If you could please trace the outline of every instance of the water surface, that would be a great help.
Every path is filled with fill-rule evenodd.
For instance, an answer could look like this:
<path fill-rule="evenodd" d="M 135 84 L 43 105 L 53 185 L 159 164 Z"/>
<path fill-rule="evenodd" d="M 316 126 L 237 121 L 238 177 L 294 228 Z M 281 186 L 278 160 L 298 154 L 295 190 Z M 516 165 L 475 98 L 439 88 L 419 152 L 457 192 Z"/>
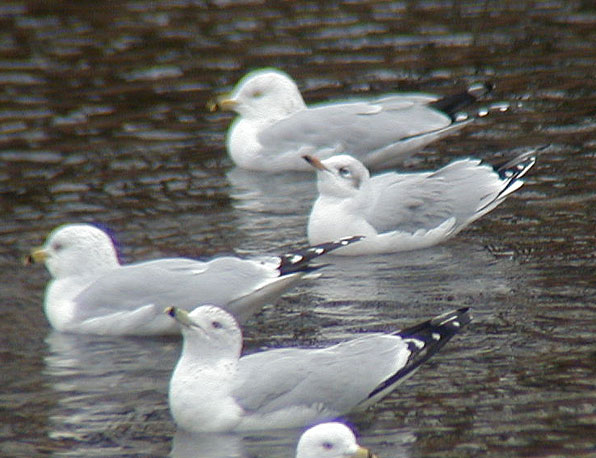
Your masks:
<path fill-rule="evenodd" d="M 493 81 L 497 87 L 482 106 L 491 112 L 457 135 L 430 147 L 409 166 L 412 170 L 432 169 L 465 155 L 497 163 L 526 147 L 549 144 L 519 192 L 450 242 L 436 248 L 400 255 L 331 260 L 319 281 L 303 284 L 254 318 L 245 329 L 247 351 L 276 346 L 322 345 L 354 336 L 364 330 L 401 328 L 455 307 L 473 306 L 475 320 L 425 367 L 366 416 L 353 419 L 361 442 L 383 457 L 456 456 L 568 456 L 594 454 L 596 361 L 595 222 L 595 86 L 596 12 L 588 1 L 467 2 L 463 1 L 387 2 L 383 1 L 277 2 L 245 1 L 116 1 L 103 8 L 91 1 L 59 2 L 14 0 L 0 4 L 0 276 L 2 387 L 0 391 L 0 455 L 102 456 L 186 454 L 199 450 L 198 456 L 292 456 L 299 431 L 269 432 L 240 436 L 188 437 L 177 431 L 167 410 L 167 382 L 179 351 L 179 339 L 100 338 L 52 333 L 40 308 L 48 275 L 42 268 L 24 268 L 20 258 L 58 224 L 82 221 L 100 223 L 115 233 L 123 263 L 173 255 L 207 257 L 222 253 L 278 253 L 304 245 L 307 215 L 316 191 L 310 173 L 267 177 L 234 169 L 225 153 L 224 136 L 232 116 L 205 110 L 207 100 L 229 89 L 248 70 L 270 65 L 292 73 L 308 102 L 401 90 L 451 94 L 474 82 Z"/>

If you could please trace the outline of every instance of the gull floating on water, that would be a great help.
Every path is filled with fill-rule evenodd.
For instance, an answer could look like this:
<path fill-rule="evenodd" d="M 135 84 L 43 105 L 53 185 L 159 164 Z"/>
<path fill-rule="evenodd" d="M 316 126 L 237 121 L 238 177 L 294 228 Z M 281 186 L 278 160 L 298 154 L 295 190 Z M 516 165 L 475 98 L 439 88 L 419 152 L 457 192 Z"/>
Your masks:
<path fill-rule="evenodd" d="M 171 377 L 169 392 L 170 409 L 174 419 L 181 429 L 194 432 L 214 432 L 241 431 L 303 427 L 316 422 L 333 420 L 342 415 L 365 409 L 391 393 L 399 383 L 433 355 L 471 319 L 466 308 L 444 314 L 405 330 L 388 334 L 372 333 L 325 348 L 311 349 L 287 348 L 264 351 L 241 357 L 242 335 L 239 325 L 231 315 L 218 307 L 205 306 L 197 308 L 190 313 L 171 306 L 165 311 L 181 324 L 183 339 L 182 353 Z"/>
<path fill-rule="evenodd" d="M 364 165 L 356 159 L 347 155 L 335 156 L 322 161 L 312 156 L 304 156 L 305 161 L 317 170 L 319 196 L 315 202 L 309 217 L 307 231 L 309 243 L 356 234 L 364 235 L 365 239 L 360 244 L 338 250 L 335 254 L 344 255 L 379 254 L 425 248 L 442 242 L 453 236 L 474 221 L 493 209 L 523 185 L 522 178 L 535 162 L 535 150 L 520 155 L 502 166 L 495 168 L 476 159 L 457 160 L 434 172 L 399 173 L 390 172 L 372 176 Z"/>
<path fill-rule="evenodd" d="M 246 319 L 263 305 L 274 300 L 305 277 L 312 276 L 318 267 L 310 265 L 309 261 L 337 248 L 358 241 L 361 237 L 352 237 L 336 242 L 327 243 L 279 256 L 266 256 L 244 259 L 231 256 L 216 257 L 206 262 L 184 258 L 166 258 L 126 265 L 120 265 L 113 242 L 103 230 L 88 224 L 68 224 L 56 228 L 48 237 L 43 247 L 32 251 L 29 261 L 44 262 L 52 277 L 47 287 L 44 303 L 44 311 L 51 325 L 59 331 L 89 334 L 124 335 L 145 335 L 178 333 L 178 326 L 162 313 L 165 306 L 174 303 L 188 310 L 207 303 L 225 307 L 242 321 Z"/>
<path fill-rule="evenodd" d="M 239 116 L 228 130 L 227 139 L 227 150 L 237 166 L 247 169 L 274 172 L 293 170 L 309 170 L 300 157 L 307 154 L 324 159 L 337 154 L 352 154 L 370 168 L 386 168 L 400 164 L 410 155 L 428 144 L 459 130 L 473 119 L 458 120 L 456 112 L 493 89 L 491 85 L 475 85 L 462 93 L 445 97 L 420 93 L 408 93 L 388 94 L 375 98 L 364 98 L 320 104 L 307 107 L 294 81 L 286 74 L 278 70 L 266 68 L 252 72 L 241 79 L 230 96 L 220 98 L 210 108 L 236 111 Z"/>
<path fill-rule="evenodd" d="M 303 433 L 298 443 L 296 454 L 296 458 L 376 458 L 376 456 L 368 450 L 358 445 L 354 434 L 351 429 L 344 424 L 337 422 L 330 422 L 328 423 L 322 423 L 312 427 Z"/>

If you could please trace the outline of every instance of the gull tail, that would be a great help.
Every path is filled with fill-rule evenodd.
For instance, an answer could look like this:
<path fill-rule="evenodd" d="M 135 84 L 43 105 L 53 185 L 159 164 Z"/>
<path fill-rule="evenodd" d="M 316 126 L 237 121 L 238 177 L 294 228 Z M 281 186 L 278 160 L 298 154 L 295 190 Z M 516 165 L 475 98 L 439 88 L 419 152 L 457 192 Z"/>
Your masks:
<path fill-rule="evenodd" d="M 346 246 L 359 241 L 363 239 L 363 236 L 349 236 L 333 242 L 328 242 L 317 245 L 301 250 L 285 254 L 280 256 L 281 261 L 278 269 L 281 275 L 286 275 L 298 272 L 308 272 L 316 270 L 322 267 L 322 265 L 316 266 L 310 266 L 309 262 L 314 259 L 341 247 Z"/>
<path fill-rule="evenodd" d="M 409 328 L 394 333 L 393 335 L 402 337 L 411 353 L 405 365 L 390 377 L 375 388 L 369 395 L 366 403 L 375 402 L 386 395 L 394 389 L 396 385 L 410 376 L 424 363 L 436 353 L 456 334 L 471 321 L 468 307 L 451 311 Z"/>
<path fill-rule="evenodd" d="M 428 105 L 447 114 L 453 121 L 457 121 L 457 115 L 460 110 L 476 102 L 480 98 L 486 95 L 494 89 L 494 84 L 487 82 L 489 83 L 478 84 L 471 86 L 465 91 L 452 95 L 444 97 Z"/>

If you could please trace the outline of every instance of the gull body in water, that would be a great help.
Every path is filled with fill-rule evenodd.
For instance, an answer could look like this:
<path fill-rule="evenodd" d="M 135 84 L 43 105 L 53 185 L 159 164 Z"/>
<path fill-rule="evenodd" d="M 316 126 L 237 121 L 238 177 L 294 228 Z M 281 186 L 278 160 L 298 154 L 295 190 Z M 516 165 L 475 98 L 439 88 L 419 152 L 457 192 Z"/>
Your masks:
<path fill-rule="evenodd" d="M 242 335 L 239 325 L 231 315 L 218 307 L 202 305 L 190 313 L 172 306 L 165 311 L 181 325 L 183 338 L 182 352 L 171 378 L 169 390 L 169 402 L 172 415 L 179 427 L 189 432 L 223 432 L 296 428 L 332 420 L 349 413 L 364 410 L 392 392 L 396 386 L 445 345 L 470 319 L 467 308 L 446 313 L 407 329 L 390 333 L 372 333 L 325 348 L 283 348 L 259 352 L 241 357 Z"/>
<path fill-rule="evenodd" d="M 267 303 L 275 301 L 279 296 L 304 278 L 316 276 L 317 266 L 310 265 L 310 261 L 330 251 L 357 241 L 361 237 L 351 237 L 341 241 L 322 244 L 279 256 L 263 256 L 245 259 L 232 256 L 223 256 L 204 261 L 185 258 L 165 258 L 125 265 L 120 264 L 111 238 L 102 230 L 90 224 L 68 224 L 56 228 L 48 237 L 43 246 L 32 251 L 28 261 L 44 262 L 52 277 L 45 293 L 44 311 L 52 327 L 59 331 L 87 334 L 132 335 L 170 334 L 180 332 L 175 323 L 163 314 L 163 309 L 173 302 L 188 310 L 203 304 L 216 304 L 227 309 L 241 321 L 245 320 Z"/>
<path fill-rule="evenodd" d="M 304 155 L 312 155 L 322 159 L 338 154 L 349 154 L 359 159 L 368 167 L 376 169 L 392 167 L 400 164 L 412 154 L 427 145 L 459 130 L 472 121 L 472 118 L 458 117 L 459 110 L 474 102 L 492 89 L 490 84 L 473 85 L 462 93 L 444 97 L 420 93 L 396 93 L 379 96 L 324 103 L 307 106 L 295 82 L 287 74 L 275 69 L 265 68 L 250 73 L 240 80 L 231 94 L 220 98 L 209 108 L 235 111 L 238 115 L 227 132 L 227 150 L 234 163 L 241 168 L 266 172 L 305 171 L 309 168 L 300 158 Z"/>
<path fill-rule="evenodd" d="M 336 250 L 336 255 L 356 255 L 388 253 L 426 248 L 451 238 L 474 221 L 492 210 L 523 185 L 522 178 L 535 163 L 536 151 L 529 151 L 498 167 L 493 167 L 482 162 L 478 159 L 464 159 L 455 161 L 436 171 L 407 173 L 389 172 L 371 176 L 367 168 L 358 160 L 348 155 L 335 156 L 322 161 L 312 156 L 304 156 L 305 161 L 317 170 L 319 195 L 310 213 L 307 229 L 309 243 L 317 243 L 322 240 L 355 234 L 364 235 L 365 239 L 360 244 Z"/>

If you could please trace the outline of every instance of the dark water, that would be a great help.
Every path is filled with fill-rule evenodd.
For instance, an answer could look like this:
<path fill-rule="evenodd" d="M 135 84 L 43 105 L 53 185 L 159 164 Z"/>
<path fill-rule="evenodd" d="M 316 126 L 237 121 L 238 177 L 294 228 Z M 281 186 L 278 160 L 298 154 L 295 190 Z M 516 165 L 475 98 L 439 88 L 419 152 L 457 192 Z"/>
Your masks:
<path fill-rule="evenodd" d="M 166 402 L 167 381 L 180 349 L 178 339 L 95 338 L 51 333 L 41 309 L 46 271 L 22 267 L 19 259 L 57 224 L 82 221 L 99 222 L 115 231 L 124 262 L 170 255 L 211 256 L 217 253 L 275 253 L 304 244 L 307 214 L 314 196 L 313 176 L 297 174 L 269 178 L 234 170 L 224 151 L 224 133 L 231 119 L 228 114 L 208 113 L 204 106 L 211 97 L 228 89 L 249 69 L 274 65 L 294 75 L 308 102 L 400 90 L 416 90 L 447 94 L 478 81 L 494 81 L 497 87 L 485 107 L 509 104 L 509 111 L 495 109 L 461 133 L 427 149 L 411 167 L 426 170 L 468 154 L 497 162 L 523 147 L 550 144 L 528 176 L 526 187 L 448 244 L 411 254 L 334 260 L 320 280 L 299 287 L 251 321 L 245 330 L 248 348 L 324 343 L 349 337 L 364 329 L 394 329 L 455 307 L 473 306 L 475 320 L 443 352 L 364 418 L 355 418 L 361 441 L 382 456 L 583 456 L 596 453 L 596 250 L 595 191 L 596 175 L 596 11 L 588 1 L 467 2 L 463 1 L 279 1 L 12 1 L 0 3 L 0 181 L 2 218 L 0 228 L 1 321 L 0 454 L 92 456 L 155 455 L 195 453 L 199 456 L 292 456 L 299 431 L 202 438 L 177 435 Z"/>

